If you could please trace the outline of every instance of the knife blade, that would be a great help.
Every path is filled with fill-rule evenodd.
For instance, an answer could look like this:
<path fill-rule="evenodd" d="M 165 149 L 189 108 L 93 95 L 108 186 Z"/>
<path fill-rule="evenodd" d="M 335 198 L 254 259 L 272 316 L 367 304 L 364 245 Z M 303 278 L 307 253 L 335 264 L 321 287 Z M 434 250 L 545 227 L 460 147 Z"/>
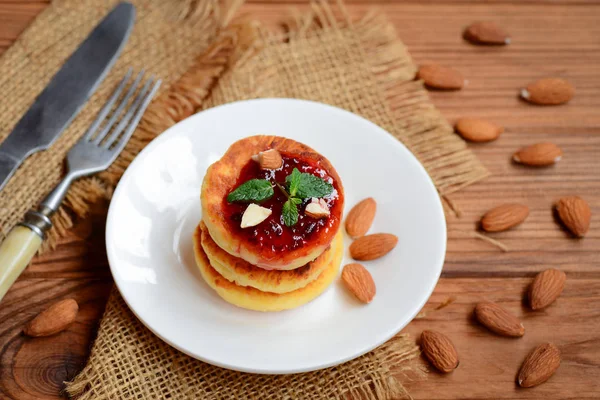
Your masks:
<path fill-rule="evenodd" d="M 80 46 L 75 51 L 51 80 L 0 146 L 0 191 L 2 189 L 21 163 L 29 156 L 38 151 L 47 149 L 70 123 L 102 81 L 118 57 L 131 32 L 135 17 L 135 7 L 127 2 L 122 2 L 115 7 L 93 30 Z"/>

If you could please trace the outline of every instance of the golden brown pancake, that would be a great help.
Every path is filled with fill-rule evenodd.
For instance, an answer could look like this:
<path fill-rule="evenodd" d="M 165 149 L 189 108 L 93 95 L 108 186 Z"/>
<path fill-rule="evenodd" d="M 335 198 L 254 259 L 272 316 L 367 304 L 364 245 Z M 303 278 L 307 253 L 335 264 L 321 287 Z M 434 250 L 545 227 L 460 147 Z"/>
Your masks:
<path fill-rule="evenodd" d="M 251 264 L 266 269 L 291 270 L 302 266 L 315 259 L 328 248 L 339 229 L 342 216 L 344 197 L 342 183 L 336 171 L 328 160 L 309 147 L 293 140 L 275 136 L 252 136 L 234 143 L 220 160 L 211 165 L 207 171 L 202 185 L 201 198 L 203 220 L 212 238 L 218 246 L 233 256 L 241 258 Z M 263 240 L 250 241 L 239 227 L 239 222 L 235 222 L 232 216 L 228 214 L 226 196 L 240 184 L 241 172 L 252 162 L 250 157 L 268 149 L 276 149 L 289 160 L 296 159 L 309 163 L 332 180 L 335 190 L 335 199 L 332 203 L 330 216 L 323 220 L 311 220 L 308 216 L 306 221 L 298 224 L 296 229 L 300 229 L 302 224 L 307 223 L 303 229 L 308 231 L 306 239 L 280 251 L 273 251 L 277 244 L 269 242 L 276 239 L 274 234 Z M 291 232 L 291 228 L 277 223 L 272 229 L 283 229 L 285 234 Z M 299 208 L 301 215 L 304 205 L 300 205 Z M 272 212 L 279 219 L 280 213 Z M 311 226 L 318 226 L 313 230 L 309 230 Z M 275 196 L 282 196 L 277 190 Z"/>
<path fill-rule="evenodd" d="M 195 257 L 197 265 L 206 283 L 218 293 L 225 301 L 242 308 L 258 311 L 278 311 L 295 308 L 310 302 L 324 292 L 337 276 L 343 253 L 343 245 L 342 240 L 334 240 L 331 247 L 332 258 L 325 270 L 314 280 L 304 287 L 287 293 L 280 294 L 261 291 L 251 287 L 239 286 L 220 275 L 211 265 L 208 258 L 201 245 L 200 240 L 194 240 Z"/>
<path fill-rule="evenodd" d="M 203 249 L 213 268 L 226 279 L 240 286 L 252 287 L 264 292 L 281 293 L 287 293 L 304 287 L 316 279 L 324 271 L 331 261 L 332 253 L 329 249 L 324 252 L 315 260 L 299 268 L 292 270 L 266 270 L 252 265 L 240 258 L 235 257 L 221 249 L 211 238 L 203 222 L 198 225 L 194 238 L 195 242 L 199 240 Z M 340 232 L 334 240 L 343 240 Z"/>

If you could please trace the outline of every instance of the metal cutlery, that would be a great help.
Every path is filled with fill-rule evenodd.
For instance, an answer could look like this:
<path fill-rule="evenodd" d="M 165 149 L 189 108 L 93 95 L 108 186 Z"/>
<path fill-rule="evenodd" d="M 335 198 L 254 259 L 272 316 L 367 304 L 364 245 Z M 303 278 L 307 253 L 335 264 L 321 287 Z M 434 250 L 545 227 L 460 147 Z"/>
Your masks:
<path fill-rule="evenodd" d="M 28 264 L 41 245 L 46 231 L 52 226 L 50 218 L 58 209 L 70 186 L 76 179 L 103 171 L 111 165 L 125 146 L 138 124 L 144 112 L 158 89 L 162 81 L 151 78 L 147 80 L 138 91 L 144 72 L 139 73 L 123 95 L 131 76 L 131 69 L 119 84 L 112 95 L 82 138 L 72 147 L 67 156 L 67 173 L 63 179 L 56 187 L 40 204 L 37 210 L 30 210 L 26 215 L 24 221 L 10 231 L 0 248 L 0 300 Z"/>
<path fill-rule="evenodd" d="M 135 7 L 129 3 L 123 2 L 116 6 L 96 27 L 65 63 L 40 94 L 9 135 L 0 145 L 0 191 L 19 166 L 29 155 L 49 147 L 69 124 L 102 81 L 116 60 L 128 38 L 135 19 Z"/>

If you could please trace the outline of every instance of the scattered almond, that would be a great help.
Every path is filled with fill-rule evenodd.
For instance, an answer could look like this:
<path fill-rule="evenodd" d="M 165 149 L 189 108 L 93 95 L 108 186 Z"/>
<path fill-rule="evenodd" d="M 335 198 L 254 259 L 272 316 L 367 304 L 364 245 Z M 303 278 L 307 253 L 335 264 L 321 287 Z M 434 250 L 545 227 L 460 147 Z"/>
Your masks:
<path fill-rule="evenodd" d="M 534 279 L 529 289 L 529 299 L 531 310 L 540 310 L 552 304 L 560 295 L 563 291 L 566 279 L 565 273 L 556 269 L 549 269 L 539 273 Z"/>
<path fill-rule="evenodd" d="M 253 160 L 259 163 L 261 169 L 266 170 L 270 170 L 279 169 L 283 165 L 283 161 L 280 153 L 275 149 L 271 149 L 261 152 L 256 155 L 252 156 Z"/>
<path fill-rule="evenodd" d="M 269 217 L 272 213 L 272 210 L 264 207 L 259 206 L 253 203 L 248 205 L 242 216 L 241 223 L 241 228 L 246 228 L 255 226 L 259 224 Z"/>
<path fill-rule="evenodd" d="M 524 327 L 518 318 L 496 303 L 485 301 L 477 304 L 474 311 L 475 316 L 480 323 L 493 332 L 502 336 L 515 337 L 520 337 L 524 335 L 525 331 Z"/>
<path fill-rule="evenodd" d="M 344 266 L 342 273 L 342 280 L 346 286 L 355 296 L 359 301 L 369 304 L 376 294 L 376 289 L 375 284 L 371 275 L 361 264 L 355 263 Z"/>
<path fill-rule="evenodd" d="M 305 207 L 305 213 L 311 217 L 317 219 L 329 217 L 330 213 L 327 203 L 324 199 L 312 198 L 310 203 Z"/>
<path fill-rule="evenodd" d="M 513 154 L 513 159 L 515 162 L 530 166 L 546 166 L 551 165 L 559 161 L 563 154 L 561 149 L 556 145 L 552 143 L 538 143 L 523 148 Z"/>
<path fill-rule="evenodd" d="M 553 344 L 549 343 L 545 343 L 538 346 L 527 356 L 522 365 L 518 374 L 517 381 L 520 386 L 526 388 L 536 386 L 548 380 L 556 371 L 560 367 L 561 357 L 560 350 Z"/>
<path fill-rule="evenodd" d="M 371 260 L 379 258 L 387 254 L 397 245 L 398 239 L 394 234 L 379 233 L 378 234 L 374 234 L 363 236 L 355 240 L 349 247 L 351 257 L 356 260 L 363 261 Z"/>
<path fill-rule="evenodd" d="M 568 196 L 560 199 L 556 204 L 556 209 L 559 217 L 563 224 L 577 237 L 584 237 L 589 228 L 591 219 L 591 210 L 587 202 L 578 196 Z"/>
<path fill-rule="evenodd" d="M 490 210 L 481 218 L 481 225 L 482 229 L 488 232 L 497 232 L 507 230 L 523 222 L 529 214 L 529 209 L 527 206 L 519 204 L 504 204 Z"/>
<path fill-rule="evenodd" d="M 426 85 L 431 88 L 447 90 L 458 90 L 462 88 L 464 84 L 464 79 L 461 73 L 453 69 L 436 64 L 429 64 L 427 65 L 421 65 L 417 74 L 417 78 L 423 80 Z"/>
<path fill-rule="evenodd" d="M 67 328 L 76 318 L 79 308 L 77 302 L 73 299 L 64 299 L 52 305 L 47 309 L 39 314 L 25 326 L 23 333 L 32 337 L 38 337 L 49 336 L 60 332 Z"/>
<path fill-rule="evenodd" d="M 364 236 L 370 228 L 374 219 L 376 211 L 376 203 L 373 198 L 369 197 L 356 204 L 350 211 L 347 216 L 345 225 L 348 235 L 354 238 Z"/>
<path fill-rule="evenodd" d="M 425 356 L 435 368 L 442 372 L 447 373 L 452 371 L 458 367 L 459 361 L 457 352 L 453 344 L 448 337 L 439 332 L 428 330 L 424 330 L 421 335 L 421 348 Z"/>
<path fill-rule="evenodd" d="M 465 39 L 466 39 L 473 43 L 479 44 L 502 45 L 506 45 L 510 43 L 510 37 L 503 29 L 493 22 L 489 21 L 484 21 L 482 22 L 474 22 L 465 30 L 464 35 Z"/>
<path fill-rule="evenodd" d="M 526 88 L 521 89 L 521 97 L 529 102 L 540 105 L 559 105 L 567 102 L 573 98 L 575 91 L 574 87 L 570 83 L 563 79 L 557 78 L 545 78 L 529 84 Z"/>
<path fill-rule="evenodd" d="M 503 131 L 503 127 L 482 119 L 472 118 L 462 118 L 457 121 L 455 127 L 456 131 L 465 139 L 474 142 L 488 142 L 497 139 Z"/>

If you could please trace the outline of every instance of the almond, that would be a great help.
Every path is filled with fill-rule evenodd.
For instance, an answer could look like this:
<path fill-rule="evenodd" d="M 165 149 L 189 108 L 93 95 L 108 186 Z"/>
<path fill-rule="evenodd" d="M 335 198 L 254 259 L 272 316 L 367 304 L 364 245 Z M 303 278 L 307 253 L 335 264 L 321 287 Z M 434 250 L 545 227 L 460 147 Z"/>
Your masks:
<path fill-rule="evenodd" d="M 513 159 L 515 162 L 530 166 L 546 166 L 551 165 L 559 161 L 562 157 L 562 150 L 556 145 L 552 143 L 538 143 L 523 148 L 513 154 Z"/>
<path fill-rule="evenodd" d="M 344 266 L 342 273 L 342 280 L 346 286 L 355 296 L 359 301 L 369 304 L 376 294 L 376 289 L 375 284 L 371 275 L 361 264 L 355 263 Z"/>
<path fill-rule="evenodd" d="M 560 199 L 556 204 L 556 209 L 559 217 L 563 224 L 577 237 L 584 237 L 589 228 L 591 219 L 591 211 L 587 202 L 578 196 L 568 196 Z"/>
<path fill-rule="evenodd" d="M 536 386 L 548 380 L 556 371 L 560 367 L 561 357 L 560 350 L 553 344 L 549 343 L 545 343 L 538 346 L 527 356 L 522 365 L 518 374 L 517 381 L 520 386 L 526 388 Z"/>
<path fill-rule="evenodd" d="M 529 209 L 527 206 L 519 204 L 504 204 L 490 210 L 482 217 L 481 222 L 482 229 L 488 232 L 497 232 L 507 230 L 523 222 L 529 214 Z"/>
<path fill-rule="evenodd" d="M 349 247 L 351 257 L 356 260 L 363 261 L 377 259 L 387 254 L 397 245 L 398 239 L 394 234 L 379 233 L 378 234 L 374 234 L 363 236 L 355 240 Z"/>
<path fill-rule="evenodd" d="M 429 64 L 427 65 L 421 65 L 417 74 L 417 78 L 423 80 L 426 86 L 437 89 L 450 90 L 457 90 L 462 88 L 464 84 L 464 79 L 461 73 L 453 69 L 436 64 Z"/>
<path fill-rule="evenodd" d="M 259 163 L 261 169 L 266 170 L 270 170 L 279 169 L 283 165 L 283 161 L 280 153 L 275 149 L 271 149 L 266 151 L 258 153 L 252 157 L 253 160 Z"/>
<path fill-rule="evenodd" d="M 255 226 L 259 224 L 269 217 L 272 213 L 272 210 L 264 207 L 259 206 L 253 203 L 248 205 L 242 216 L 241 223 L 241 228 L 246 228 Z"/>
<path fill-rule="evenodd" d="M 305 207 L 305 213 L 311 217 L 317 219 L 329 217 L 330 213 L 327 203 L 324 199 L 312 198 L 310 203 Z"/>
<path fill-rule="evenodd" d="M 482 119 L 472 118 L 462 118 L 457 121 L 455 127 L 456 131 L 465 139 L 474 142 L 488 142 L 497 139 L 503 131 L 503 127 Z"/>
<path fill-rule="evenodd" d="M 428 330 L 422 331 L 421 340 L 421 348 L 425 356 L 435 368 L 442 372 L 447 373 L 452 371 L 458 367 L 459 361 L 457 352 L 453 344 L 448 337 L 439 332 Z"/>
<path fill-rule="evenodd" d="M 512 314 L 504 308 L 497 304 L 492 302 L 485 301 L 477 304 L 474 311 L 475 316 L 480 323 L 493 332 L 502 336 L 515 337 L 520 337 L 524 335 L 525 330 L 521 322 Z"/>
<path fill-rule="evenodd" d="M 65 299 L 54 304 L 44 311 L 39 314 L 26 325 L 23 332 L 27 335 L 33 337 L 40 337 L 52 335 L 60 332 L 67 328 L 75 319 L 79 309 L 77 302 L 72 299 Z"/>
<path fill-rule="evenodd" d="M 347 216 L 345 225 L 348 235 L 355 238 L 365 235 L 370 228 L 374 219 L 376 211 L 376 203 L 373 198 L 369 197 L 356 204 L 350 211 Z"/>
<path fill-rule="evenodd" d="M 567 102 L 573 98 L 575 91 L 574 87 L 570 83 L 563 79 L 557 78 L 545 78 L 529 84 L 526 88 L 521 89 L 521 97 L 529 102 L 540 105 L 559 105 Z"/>
<path fill-rule="evenodd" d="M 503 29 L 493 22 L 489 21 L 483 21 L 479 22 L 475 22 L 468 26 L 464 33 L 464 38 L 475 44 L 506 45 L 510 43 L 510 37 Z"/>
<path fill-rule="evenodd" d="M 566 279 L 565 273 L 556 269 L 549 269 L 539 273 L 534 279 L 529 289 L 529 299 L 531 310 L 539 310 L 548 306 L 556 300 L 563 291 Z"/>

